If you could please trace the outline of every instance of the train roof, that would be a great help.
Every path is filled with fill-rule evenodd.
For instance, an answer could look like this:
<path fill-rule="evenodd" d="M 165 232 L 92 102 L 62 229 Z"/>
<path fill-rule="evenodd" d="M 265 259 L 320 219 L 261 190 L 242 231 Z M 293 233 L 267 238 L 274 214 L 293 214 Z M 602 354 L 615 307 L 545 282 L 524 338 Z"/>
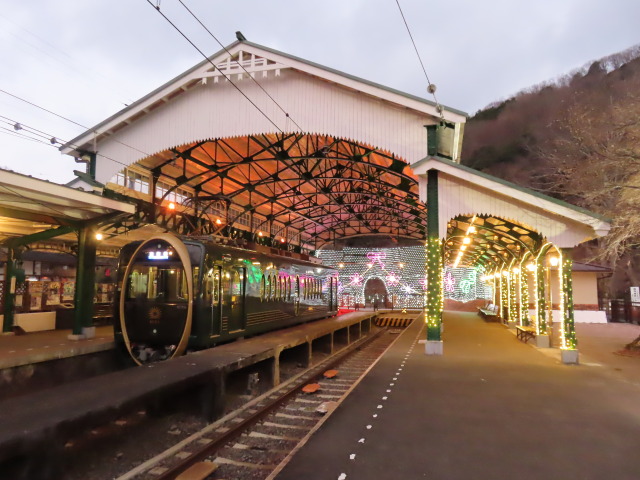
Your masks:
<path fill-rule="evenodd" d="M 255 244 L 244 246 L 231 245 L 222 243 L 215 238 L 207 237 L 180 236 L 180 239 L 184 242 L 188 241 L 196 243 L 208 244 L 225 251 L 234 252 L 246 252 L 245 255 L 250 253 L 272 257 L 276 257 L 293 261 L 298 264 L 304 265 L 310 267 L 321 267 L 332 270 L 337 270 L 333 267 L 323 264 L 319 258 L 304 254 L 297 253 L 261 245 Z"/>

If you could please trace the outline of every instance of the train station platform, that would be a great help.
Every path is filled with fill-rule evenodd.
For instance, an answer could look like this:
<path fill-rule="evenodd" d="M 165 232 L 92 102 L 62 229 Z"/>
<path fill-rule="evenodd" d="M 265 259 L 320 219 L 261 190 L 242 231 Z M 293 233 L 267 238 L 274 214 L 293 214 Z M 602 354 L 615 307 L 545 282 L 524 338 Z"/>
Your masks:
<path fill-rule="evenodd" d="M 71 330 L 54 330 L 28 333 L 21 335 L 0 335 L 0 370 L 65 358 L 114 349 L 113 327 L 109 326 L 96 327 L 96 335 L 92 338 L 77 340 L 71 340 L 67 337 L 71 334 Z"/>
<path fill-rule="evenodd" d="M 193 401 L 195 409 L 200 409 L 207 418 L 214 418 L 224 410 L 230 376 L 242 373 L 260 372 L 260 381 L 265 390 L 280 382 L 284 367 L 292 363 L 301 369 L 317 355 L 319 359 L 362 340 L 371 332 L 376 312 L 355 312 L 298 325 L 193 353 L 167 361 L 112 372 L 78 381 L 73 381 L 23 395 L 0 399 L 0 462 L 16 458 L 24 458 L 37 452 L 43 464 L 55 461 L 61 447 L 73 433 L 113 420 L 138 408 L 162 408 L 163 404 L 170 405 L 186 392 Z"/>
<path fill-rule="evenodd" d="M 486 323 L 473 313 L 447 312 L 444 321 L 444 356 L 426 356 L 419 340 L 424 338 L 424 326 L 417 322 L 404 332 L 347 398 L 308 440 L 275 477 L 279 480 L 317 478 L 341 480 L 362 479 L 429 479 L 433 480 L 482 479 L 637 479 L 640 468 L 640 384 L 616 374 L 618 369 L 606 369 L 581 354 L 582 365 L 564 365 L 556 355 L 517 340 L 510 330 L 499 324 Z"/>

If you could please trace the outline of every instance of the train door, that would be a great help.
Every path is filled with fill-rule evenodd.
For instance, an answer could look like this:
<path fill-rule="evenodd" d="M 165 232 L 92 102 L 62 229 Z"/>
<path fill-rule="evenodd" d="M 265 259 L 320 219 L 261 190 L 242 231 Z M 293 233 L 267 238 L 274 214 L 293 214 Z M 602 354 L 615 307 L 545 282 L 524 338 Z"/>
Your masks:
<path fill-rule="evenodd" d="M 210 323 L 210 336 L 217 336 L 221 334 L 221 297 L 220 293 L 221 289 L 221 267 L 215 266 L 209 270 L 205 279 L 205 298 L 208 318 Z"/>
<path fill-rule="evenodd" d="M 227 318 L 227 329 L 229 333 L 244 330 L 245 326 L 246 268 L 234 268 L 224 274 L 223 291 L 222 316 Z"/>

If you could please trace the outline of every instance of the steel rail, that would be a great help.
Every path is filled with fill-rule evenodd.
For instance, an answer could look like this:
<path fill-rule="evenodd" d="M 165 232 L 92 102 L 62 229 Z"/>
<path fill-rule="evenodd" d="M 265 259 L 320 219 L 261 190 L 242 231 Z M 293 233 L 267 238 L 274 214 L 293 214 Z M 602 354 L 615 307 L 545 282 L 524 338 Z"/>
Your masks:
<path fill-rule="evenodd" d="M 157 480 L 172 480 L 196 463 L 203 460 L 241 434 L 245 430 L 259 421 L 290 398 L 301 391 L 304 386 L 310 382 L 320 378 L 323 372 L 334 367 L 343 362 L 346 358 L 374 340 L 386 330 L 382 329 L 346 347 L 335 356 L 310 369 L 309 374 L 305 376 L 292 387 L 268 404 L 263 407 L 198 450 L 172 466 L 165 472 L 157 477 Z"/>

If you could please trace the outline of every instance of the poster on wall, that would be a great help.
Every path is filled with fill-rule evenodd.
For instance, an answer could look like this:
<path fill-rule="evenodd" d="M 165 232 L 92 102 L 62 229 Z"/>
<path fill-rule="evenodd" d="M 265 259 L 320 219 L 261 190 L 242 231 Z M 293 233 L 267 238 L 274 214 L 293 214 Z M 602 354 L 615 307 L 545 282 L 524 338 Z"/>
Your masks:
<path fill-rule="evenodd" d="M 42 307 L 42 297 L 44 285 L 44 282 L 34 281 L 36 282 L 29 282 L 28 288 L 28 292 L 30 296 L 29 310 L 40 310 Z"/>
<path fill-rule="evenodd" d="M 635 304 L 640 304 L 640 287 L 634 286 L 635 287 L 630 287 L 630 298 L 632 303 Z"/>
<path fill-rule="evenodd" d="M 30 304 L 30 310 L 40 310 L 42 306 L 42 297 L 40 296 L 31 296 L 30 299 L 31 299 Z"/>
<path fill-rule="evenodd" d="M 46 305 L 60 305 L 60 282 L 49 282 L 49 283 L 46 289 Z"/>
<path fill-rule="evenodd" d="M 64 282 L 62 285 L 62 301 L 65 302 L 69 301 L 73 301 L 74 297 L 75 286 L 75 282 Z"/>

